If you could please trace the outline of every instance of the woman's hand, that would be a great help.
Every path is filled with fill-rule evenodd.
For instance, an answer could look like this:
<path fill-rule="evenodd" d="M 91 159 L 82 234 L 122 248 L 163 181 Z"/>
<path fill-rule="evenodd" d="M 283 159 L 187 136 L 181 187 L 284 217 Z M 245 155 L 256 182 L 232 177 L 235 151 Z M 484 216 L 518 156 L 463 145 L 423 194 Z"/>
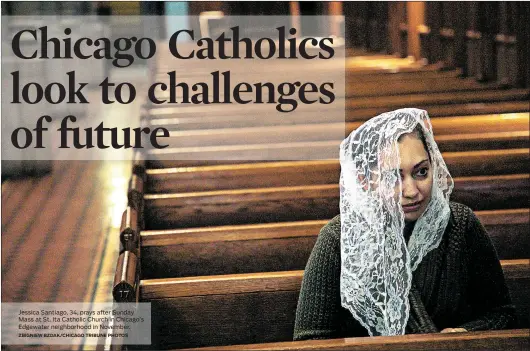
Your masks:
<path fill-rule="evenodd" d="M 462 332 L 466 332 L 468 331 L 464 328 L 446 328 L 442 330 L 441 333 L 449 333 Z"/>

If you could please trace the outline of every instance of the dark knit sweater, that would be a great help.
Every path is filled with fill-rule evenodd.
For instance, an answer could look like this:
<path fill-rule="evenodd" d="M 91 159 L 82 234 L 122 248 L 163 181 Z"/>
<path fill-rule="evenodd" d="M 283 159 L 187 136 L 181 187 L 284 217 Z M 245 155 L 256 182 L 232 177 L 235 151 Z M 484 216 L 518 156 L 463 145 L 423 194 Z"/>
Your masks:
<path fill-rule="evenodd" d="M 439 247 L 428 253 L 413 274 L 413 285 L 409 294 L 410 312 L 406 333 L 417 333 L 438 332 L 445 328 L 464 328 L 468 331 L 513 328 L 515 321 L 515 309 L 511 301 L 497 254 L 485 230 L 471 209 L 461 204 L 451 203 L 451 217 Z M 340 293 L 340 245 L 341 225 L 339 215 L 322 228 L 305 270 L 296 313 L 294 340 L 336 338 L 362 336 L 368 336 L 367 330 L 353 317 L 349 311 L 341 306 Z"/>

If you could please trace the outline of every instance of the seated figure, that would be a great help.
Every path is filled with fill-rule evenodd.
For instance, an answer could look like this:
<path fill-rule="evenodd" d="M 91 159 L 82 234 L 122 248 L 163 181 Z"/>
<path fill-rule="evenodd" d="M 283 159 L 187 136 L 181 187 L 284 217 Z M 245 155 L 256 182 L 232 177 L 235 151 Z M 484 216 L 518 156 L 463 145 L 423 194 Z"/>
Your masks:
<path fill-rule="evenodd" d="M 364 336 L 386 336 L 419 333 L 454 332 L 514 328 L 515 313 L 497 254 L 484 228 L 469 207 L 449 200 L 453 187 L 453 180 L 434 140 L 430 121 L 427 112 L 419 109 L 402 109 L 374 117 L 362 125 L 341 143 L 340 214 L 323 227 L 306 266 L 297 308 L 294 335 L 294 340 L 319 339 Z"/>

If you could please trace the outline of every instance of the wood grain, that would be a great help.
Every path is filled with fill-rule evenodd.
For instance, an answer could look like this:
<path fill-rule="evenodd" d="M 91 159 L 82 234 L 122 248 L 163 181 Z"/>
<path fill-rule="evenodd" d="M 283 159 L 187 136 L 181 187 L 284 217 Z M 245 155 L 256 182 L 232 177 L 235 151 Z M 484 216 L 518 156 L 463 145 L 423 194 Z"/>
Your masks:
<path fill-rule="evenodd" d="M 287 118 L 263 110 L 259 118 L 251 118 L 255 115 L 248 112 L 240 115 L 232 113 L 224 114 L 220 112 L 213 115 L 206 114 L 205 111 L 184 111 L 175 116 L 171 115 L 175 109 L 165 107 L 168 114 L 165 118 L 149 120 L 153 126 L 164 126 L 171 128 L 170 123 L 178 123 L 178 130 L 212 129 L 286 125 L 295 124 L 299 125 L 306 124 L 338 122 L 336 118 L 330 121 L 328 116 L 329 110 L 310 110 L 294 117 Z M 494 114 L 529 113 L 528 101 L 512 101 L 468 103 L 439 104 L 433 103 L 413 103 L 405 98 L 401 106 L 413 106 L 427 110 L 431 118 Z M 371 106 L 364 108 L 347 109 L 345 122 L 363 122 L 370 118 L 393 109 L 392 107 L 380 106 Z"/>
<path fill-rule="evenodd" d="M 164 125 L 171 130 L 171 137 L 183 144 L 174 146 L 192 146 L 236 144 L 241 142 L 233 137 L 245 137 L 256 142 L 260 142 L 260 137 L 269 142 L 273 142 L 274 132 L 279 133 L 278 140 L 302 141 L 309 140 L 330 140 L 342 134 L 348 134 L 360 126 L 361 122 L 339 123 L 320 123 L 291 126 L 287 125 L 283 126 L 214 129 L 180 131 L 177 119 L 173 120 L 166 117 L 160 121 L 156 120 L 149 120 L 157 125 Z M 512 114 L 481 115 L 439 118 L 435 117 L 431 119 L 432 126 L 436 138 L 442 135 L 449 135 L 471 133 L 480 134 L 485 133 L 500 132 L 523 131 L 528 130 L 529 113 L 516 113 Z"/>
<path fill-rule="evenodd" d="M 153 313 L 157 318 L 153 320 L 153 340 L 155 348 L 176 348 L 272 342 L 292 340 L 295 312 L 303 271 L 292 271 L 201 277 L 142 280 L 140 284 L 140 301 L 151 302 Z M 501 261 L 509 288 L 521 322 L 521 327 L 528 327 L 529 300 L 526 293 L 530 287 L 530 259 L 513 261 Z"/>
<path fill-rule="evenodd" d="M 234 128 L 226 130 L 208 130 L 189 132 L 172 131 L 166 142 L 169 148 L 206 147 L 216 147 L 225 153 L 224 147 L 233 147 L 233 145 L 253 145 L 304 142 L 329 141 L 336 141 L 335 149 L 350 131 L 344 132 L 345 126 L 340 124 L 318 124 L 294 126 L 249 128 Z M 527 147 L 529 132 L 527 128 L 523 126 L 521 130 L 484 133 L 471 133 L 456 135 L 443 135 L 436 137 L 436 141 L 441 151 L 457 151 Z M 476 128 L 481 128 L 479 123 Z M 349 130 L 349 124 L 345 127 Z"/>
<path fill-rule="evenodd" d="M 324 184 L 339 184 L 340 166 L 338 160 L 313 160 L 308 161 L 260 162 L 242 164 L 151 169 L 147 170 L 146 193 L 190 192 L 198 191 L 236 189 L 249 188 Z M 523 148 L 519 149 L 495 150 L 483 150 L 460 152 L 446 152 L 442 154 L 452 176 L 456 177 L 461 176 L 523 173 L 528 171 L 529 149 Z"/>
<path fill-rule="evenodd" d="M 216 225 L 278 222 L 301 220 L 311 220 L 331 218 L 338 214 L 339 188 L 338 184 L 316 185 L 229 190 L 183 193 L 157 194 L 145 194 L 145 229 L 167 229 Z M 458 177 L 454 179 L 455 185 L 451 199 L 469 206 L 474 210 L 487 210 L 517 208 L 524 208 L 528 203 L 528 174 Z"/>
<path fill-rule="evenodd" d="M 304 269 L 321 228 L 326 224 L 327 220 L 232 226 L 225 226 L 157 231 L 145 231 L 141 233 L 142 261 L 142 279 L 196 276 L 226 274 L 296 270 Z M 475 213 L 484 225 L 495 247 L 500 259 L 513 259 L 530 257 L 530 243 L 527 237 L 529 226 L 529 213 L 527 209 L 516 209 L 514 210 L 480 211 Z"/>

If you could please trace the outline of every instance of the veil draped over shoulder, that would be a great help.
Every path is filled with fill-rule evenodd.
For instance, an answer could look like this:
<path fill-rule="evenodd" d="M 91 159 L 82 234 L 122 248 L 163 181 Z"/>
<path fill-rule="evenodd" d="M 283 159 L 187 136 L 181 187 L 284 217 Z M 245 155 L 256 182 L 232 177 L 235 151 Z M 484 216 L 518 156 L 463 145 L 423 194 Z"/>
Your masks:
<path fill-rule="evenodd" d="M 408 298 L 412 282 L 412 273 L 427 253 L 439 245 L 450 218 L 449 197 L 453 188 L 453 180 L 434 140 L 431 123 L 426 111 L 409 108 L 385 113 L 371 119 L 354 131 L 341 143 L 340 150 L 341 173 L 340 180 L 341 248 L 341 275 L 340 280 L 341 302 L 368 331 L 371 336 L 404 334 L 409 317 L 410 307 Z M 402 184 L 400 174 L 398 139 L 400 135 L 412 132 L 418 124 L 422 127 L 430 155 L 433 180 L 431 199 L 425 211 L 416 222 L 407 246 L 403 233 L 405 224 L 403 211 L 400 205 Z"/>

